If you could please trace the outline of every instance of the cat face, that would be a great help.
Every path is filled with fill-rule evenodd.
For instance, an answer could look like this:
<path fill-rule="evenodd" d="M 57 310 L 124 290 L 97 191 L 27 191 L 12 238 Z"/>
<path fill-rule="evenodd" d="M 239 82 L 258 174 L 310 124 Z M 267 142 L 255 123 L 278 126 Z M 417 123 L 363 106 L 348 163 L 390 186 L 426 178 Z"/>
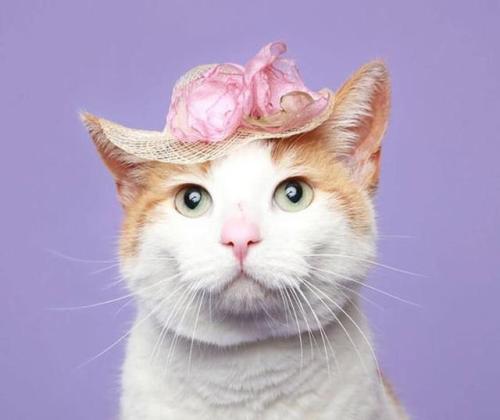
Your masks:
<path fill-rule="evenodd" d="M 337 102 L 331 119 L 314 131 L 293 138 L 253 142 L 218 160 L 197 165 L 178 165 L 140 161 L 113 147 L 105 138 L 95 118 L 87 115 L 86 122 L 106 164 L 114 175 L 125 213 L 121 244 L 122 273 L 132 291 L 136 294 L 142 316 L 154 318 L 161 329 L 172 331 L 188 338 L 220 345 L 230 345 L 319 329 L 334 321 L 358 288 L 375 253 L 375 226 L 371 199 L 377 183 L 381 140 L 387 120 L 389 97 L 387 74 L 384 66 L 378 62 L 362 67 L 337 94 Z"/>

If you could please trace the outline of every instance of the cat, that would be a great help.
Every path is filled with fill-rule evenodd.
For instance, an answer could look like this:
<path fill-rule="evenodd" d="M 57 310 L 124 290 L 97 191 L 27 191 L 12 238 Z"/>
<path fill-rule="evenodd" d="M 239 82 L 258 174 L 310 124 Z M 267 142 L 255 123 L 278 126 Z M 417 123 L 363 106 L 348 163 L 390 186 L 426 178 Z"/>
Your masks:
<path fill-rule="evenodd" d="M 379 181 L 381 142 L 387 126 L 390 104 L 390 83 L 385 63 L 376 60 L 363 66 L 336 92 L 334 110 L 330 118 L 315 130 L 288 138 L 258 140 L 232 151 L 229 155 L 205 163 L 181 165 L 142 160 L 114 146 L 106 137 L 97 118 L 87 113 L 82 117 L 104 162 L 114 178 L 124 213 L 120 251 L 122 275 L 136 298 L 138 311 L 127 345 L 122 377 L 121 420 L 208 419 L 275 419 L 402 420 L 408 417 L 381 374 L 372 347 L 370 330 L 357 305 L 358 292 L 376 252 L 376 225 L 372 201 Z"/>

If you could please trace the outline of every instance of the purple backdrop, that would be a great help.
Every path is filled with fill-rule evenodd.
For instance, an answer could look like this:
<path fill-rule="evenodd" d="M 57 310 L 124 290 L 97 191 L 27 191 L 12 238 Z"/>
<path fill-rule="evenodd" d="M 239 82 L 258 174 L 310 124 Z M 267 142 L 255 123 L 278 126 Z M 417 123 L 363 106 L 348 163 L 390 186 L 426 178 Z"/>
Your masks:
<path fill-rule="evenodd" d="M 371 285 L 420 304 L 418 308 L 373 291 L 365 295 L 376 304 L 365 304 L 375 329 L 381 362 L 415 419 L 499 419 L 500 334 L 498 329 L 500 173 L 499 76 L 500 3 L 496 0 L 411 2 L 391 1 L 366 2 L 214 1 L 79 1 L 1 1 L 0 10 L 0 110 L 2 149 L 1 181 L 0 348 L 0 418 L 5 419 L 109 419 L 116 415 L 119 369 L 123 355 L 122 343 L 80 368 L 128 330 L 134 305 L 121 308 L 126 301 L 78 311 L 54 311 L 49 308 L 98 302 L 123 295 L 114 262 L 80 262 L 61 257 L 59 253 L 86 260 L 113 260 L 120 215 L 111 180 L 102 166 L 76 115 L 81 108 L 134 127 L 162 128 L 174 80 L 195 64 L 227 61 L 244 62 L 269 40 L 284 40 L 299 63 L 307 84 L 313 88 L 336 87 L 356 68 L 374 57 L 383 57 L 391 68 L 393 84 L 393 111 L 383 159 L 382 182 L 378 200 L 381 236 L 379 261 L 426 275 L 422 278 L 382 269 L 372 272 Z"/>

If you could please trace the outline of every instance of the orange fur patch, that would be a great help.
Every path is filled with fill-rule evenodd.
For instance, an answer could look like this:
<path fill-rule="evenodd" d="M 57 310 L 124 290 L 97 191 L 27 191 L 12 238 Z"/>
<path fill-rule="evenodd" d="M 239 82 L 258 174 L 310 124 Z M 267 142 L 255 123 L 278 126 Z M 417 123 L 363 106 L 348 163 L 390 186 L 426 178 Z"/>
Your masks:
<path fill-rule="evenodd" d="M 315 130 L 295 137 L 269 141 L 273 160 L 279 164 L 293 164 L 313 187 L 328 193 L 340 202 L 355 232 L 366 233 L 372 228 L 373 220 L 370 198 L 377 186 L 379 175 L 381 141 L 386 128 L 390 105 L 390 87 L 387 69 L 382 62 L 375 61 L 360 68 L 336 94 L 335 108 L 331 118 Z M 155 162 L 144 162 L 123 152 L 106 139 L 98 119 L 90 114 L 83 114 L 82 118 L 90 133 L 104 161 L 114 176 L 125 212 L 125 218 L 122 229 L 121 256 L 130 256 L 136 253 L 140 232 L 158 203 L 173 198 L 175 191 L 164 187 L 169 178 L 192 172 L 205 176 L 212 163 L 189 165 L 177 165 Z"/>
<path fill-rule="evenodd" d="M 396 408 L 402 420 L 408 418 L 404 408 L 399 399 L 392 385 L 384 374 L 381 374 L 386 394 L 391 400 Z"/>
<path fill-rule="evenodd" d="M 177 190 L 172 188 L 164 188 L 168 184 L 168 180 L 187 173 L 199 175 L 206 175 L 212 163 L 208 162 L 194 165 L 177 165 L 158 162 L 148 162 L 137 168 L 136 173 L 140 186 L 134 200 L 124 207 L 125 214 L 121 232 L 120 243 L 120 255 L 123 257 L 129 257 L 136 254 L 141 230 L 145 224 L 151 220 L 153 210 L 159 204 L 167 200 L 173 200 Z"/>
<path fill-rule="evenodd" d="M 340 202 L 349 219 L 354 230 L 360 233 L 366 233 L 372 226 L 372 215 L 368 197 L 366 191 L 353 180 L 347 169 L 337 157 L 328 140 L 319 130 L 314 131 L 292 138 L 272 141 L 272 158 L 278 164 L 282 161 L 292 161 L 295 166 L 299 167 L 304 171 L 304 175 L 314 188 L 330 194 Z"/>
<path fill-rule="evenodd" d="M 291 162 L 303 171 L 303 177 L 310 183 L 313 188 L 321 190 L 334 196 L 341 204 L 349 219 L 354 230 L 362 234 L 366 233 L 371 227 L 372 219 L 367 193 L 352 179 L 343 164 L 336 159 L 335 155 L 329 148 L 327 142 L 317 138 L 317 133 L 313 132 L 293 138 L 269 141 L 272 148 L 272 159 L 279 165 L 281 161 Z M 136 254 L 141 230 L 146 223 L 150 222 L 154 208 L 159 204 L 167 200 L 173 200 L 177 190 L 165 188 L 169 180 L 181 175 L 191 173 L 200 176 L 206 175 L 210 171 L 211 162 L 193 165 L 176 165 L 157 162 L 150 162 L 141 167 L 135 169 L 140 186 L 135 198 L 128 205 L 124 206 L 125 213 L 120 244 L 120 252 L 123 257 L 129 257 Z"/>

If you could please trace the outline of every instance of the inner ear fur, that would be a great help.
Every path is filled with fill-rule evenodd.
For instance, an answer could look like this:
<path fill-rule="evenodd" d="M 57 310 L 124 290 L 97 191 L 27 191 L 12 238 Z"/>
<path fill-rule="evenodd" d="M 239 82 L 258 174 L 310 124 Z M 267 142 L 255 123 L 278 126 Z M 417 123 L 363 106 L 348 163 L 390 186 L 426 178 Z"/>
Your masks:
<path fill-rule="evenodd" d="M 373 61 L 361 67 L 336 93 L 336 99 L 332 115 L 319 130 L 322 135 L 327 137 L 335 153 L 348 167 L 354 179 L 371 193 L 375 191 L 378 184 L 380 168 L 381 143 L 387 127 L 390 110 L 390 82 L 387 68 L 382 61 Z"/>

